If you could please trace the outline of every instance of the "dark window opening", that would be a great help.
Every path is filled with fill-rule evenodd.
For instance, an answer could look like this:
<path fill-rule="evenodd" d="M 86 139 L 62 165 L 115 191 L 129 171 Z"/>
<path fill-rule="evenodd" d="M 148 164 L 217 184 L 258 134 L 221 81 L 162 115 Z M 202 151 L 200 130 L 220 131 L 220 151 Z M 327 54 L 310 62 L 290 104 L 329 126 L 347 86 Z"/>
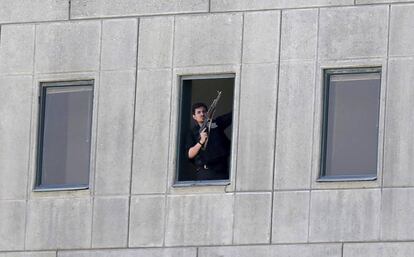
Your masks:
<path fill-rule="evenodd" d="M 41 190 L 54 189 L 76 189 L 89 187 L 90 154 L 91 144 L 92 111 L 93 107 L 93 81 L 76 81 L 72 82 L 42 83 L 40 88 L 39 119 L 36 188 Z"/>
<path fill-rule="evenodd" d="M 178 153 L 178 160 L 176 182 L 207 182 L 228 181 L 230 176 L 231 145 L 234 90 L 234 75 L 222 75 L 198 78 L 192 77 L 183 77 L 181 80 L 181 99 L 179 128 Z M 217 97 L 219 98 L 217 102 L 213 118 L 208 123 L 208 111 Z M 201 127 L 206 126 L 203 133 Z"/>
<path fill-rule="evenodd" d="M 377 175 L 379 122 L 380 103 L 381 73 L 381 68 L 363 68 L 359 69 L 334 69 L 325 71 L 325 78 L 323 111 L 324 115 L 323 120 L 322 152 L 321 169 L 321 180 L 375 180 Z"/>

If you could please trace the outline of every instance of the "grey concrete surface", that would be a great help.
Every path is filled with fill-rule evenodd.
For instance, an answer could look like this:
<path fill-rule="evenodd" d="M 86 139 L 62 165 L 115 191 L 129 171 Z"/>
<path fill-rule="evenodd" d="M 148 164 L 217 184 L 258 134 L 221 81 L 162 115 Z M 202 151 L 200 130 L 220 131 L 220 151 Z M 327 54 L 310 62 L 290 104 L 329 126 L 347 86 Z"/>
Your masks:
<path fill-rule="evenodd" d="M 233 218 L 233 206 L 234 196 L 231 194 L 206 194 L 202 195 L 176 195 L 168 197 L 167 210 L 167 218 L 165 240 L 165 245 L 169 246 L 206 245 L 226 245 L 231 244 L 232 240 Z"/>
<path fill-rule="evenodd" d="M 257 12 L 247 13 L 244 15 L 243 46 L 243 50 L 242 63 L 258 63 L 277 62 L 279 54 L 280 22 L 280 11 L 270 11 L 268 12 Z"/>
<path fill-rule="evenodd" d="M 116 1 L 108 0 L 72 0 L 71 9 L 71 18 L 77 19 L 84 18 L 109 17 L 124 16 L 130 16 L 153 15 L 159 14 L 192 13 L 208 12 L 208 0 L 169 0 L 151 1 L 149 2 L 145 0 L 120 0 Z"/>
<path fill-rule="evenodd" d="M 103 257 L 101 256 L 110 257 L 196 257 L 197 251 L 195 248 L 169 248 L 159 249 L 153 248 L 155 249 L 125 249 L 103 250 L 81 251 L 59 251 L 57 255 L 59 257 Z"/>
<path fill-rule="evenodd" d="M 336 59 L 355 58 L 378 57 L 385 57 L 387 53 L 388 13 L 388 6 L 362 6 L 364 7 L 332 8 L 321 9 L 320 13 L 319 28 L 319 38 L 318 51 L 320 59 Z"/>
<path fill-rule="evenodd" d="M 381 240 L 413 240 L 414 236 L 414 205 L 411 199 L 413 198 L 414 194 L 414 189 L 410 188 L 391 188 L 383 190 L 382 202 L 381 221 Z"/>
<path fill-rule="evenodd" d="M 356 0 L 356 4 L 373 4 L 390 3 L 403 3 L 414 2 L 413 0 Z"/>
<path fill-rule="evenodd" d="M 234 229 L 233 244 L 249 244 L 270 243 L 270 232 L 272 197 L 271 193 L 253 193 L 245 194 L 235 194 L 234 215 Z"/>
<path fill-rule="evenodd" d="M 272 190 L 273 168 L 276 108 L 277 80 L 278 66 L 273 64 L 252 64 L 250 65 L 243 65 L 241 87 L 239 123 L 239 134 L 236 182 L 237 191 Z"/>
<path fill-rule="evenodd" d="M 225 64 L 229 64 L 240 63 L 241 55 L 242 21 L 242 16 L 239 14 L 216 14 L 212 15 L 181 16 L 176 18 L 175 24 L 174 45 L 174 63 L 175 67 L 181 67 L 202 65 Z"/>
<path fill-rule="evenodd" d="M 413 35 L 414 33 L 414 28 L 413 24 L 414 22 L 414 18 L 412 14 L 414 11 L 414 4 L 408 5 L 391 6 L 390 29 L 390 56 L 408 56 L 406 55 L 414 56 L 414 47 L 412 43 L 414 39 Z"/>
<path fill-rule="evenodd" d="M 281 47 L 281 60 L 298 59 L 315 59 L 316 57 L 318 25 L 318 9 L 306 9 L 304 10 L 287 10 L 282 12 Z"/>
<path fill-rule="evenodd" d="M 34 48 L 35 26 L 30 24 L 31 25 L 3 25 L 1 28 L 0 59 L 0 74 L 32 74 L 33 70 L 34 52 Z"/>
<path fill-rule="evenodd" d="M 360 243 L 352 244 L 344 244 L 343 257 L 402 257 L 406 257 L 411 256 L 414 251 L 414 244 L 411 242 L 401 242 L 389 243 L 385 242 L 383 243 L 374 243 L 364 244 Z"/>
<path fill-rule="evenodd" d="M 2 0 L 0 3 L 0 23 L 32 22 L 41 21 L 66 20 L 68 19 L 69 9 L 69 4 L 68 0 Z"/>
<path fill-rule="evenodd" d="M 335 190 L 313 191 L 311 194 L 310 224 L 309 241 L 314 242 L 371 241 L 379 240 L 380 232 L 380 216 L 378 215 L 381 211 L 380 207 L 381 191 L 377 189 L 362 189 L 358 190 Z"/>
<path fill-rule="evenodd" d="M 64 72 L 87 71 L 99 70 L 100 40 L 101 23 L 98 21 L 88 21 L 86 22 L 77 22 L 47 23 L 36 25 L 36 46 L 35 73 L 41 73 Z"/>
<path fill-rule="evenodd" d="M 1 92 L 0 97 L 0 175 L 0 199 L 26 199 L 26 192 L 28 176 L 28 170 L 30 135 L 31 102 L 32 92 L 32 76 L 10 76 L 8 77 L 0 77 Z"/>
<path fill-rule="evenodd" d="M 46 252 L 9 252 L 1 253 L 0 251 L 0 257 L 56 257 L 56 251 L 48 251 L 50 252 L 44 251 Z"/>
<path fill-rule="evenodd" d="M 94 197 L 93 214 L 92 239 L 92 248 L 102 248 L 127 247 L 129 214 L 129 197 Z"/>
<path fill-rule="evenodd" d="M 138 29 L 138 23 L 137 19 L 114 19 L 112 20 L 107 20 L 102 22 L 102 42 L 101 65 L 101 70 L 122 70 L 135 68 L 136 64 L 137 37 Z"/>
<path fill-rule="evenodd" d="M 248 0 L 229 0 L 225 1 L 219 0 L 211 0 L 211 11 L 216 12 L 232 11 L 255 10 L 278 9 L 311 7 L 330 6 L 351 5 L 355 4 L 353 0 L 282 0 L 278 1 L 266 0 L 258 0 L 254 1 Z"/>
<path fill-rule="evenodd" d="M 314 61 L 301 61 L 289 62 L 283 61 L 280 65 L 280 76 L 279 83 L 277 125 L 275 160 L 275 188 L 280 189 L 306 189 L 310 187 L 312 156 L 312 136 L 314 104 L 314 87 L 315 65 Z"/>
<path fill-rule="evenodd" d="M 168 150 L 167 143 L 169 139 L 170 126 L 169 124 L 170 120 L 171 74 L 171 70 L 167 69 L 163 70 L 139 70 L 138 75 L 136 105 L 136 117 L 134 145 L 134 151 L 132 183 L 132 194 L 143 193 L 160 193 L 166 191 L 168 158 Z M 154 110 L 163 110 L 156 114 Z"/>
<path fill-rule="evenodd" d="M 141 18 L 139 24 L 138 65 L 139 69 L 146 68 L 169 68 L 172 66 L 173 50 L 174 22 L 175 18 L 168 16 L 166 17 L 161 17 Z"/>
<path fill-rule="evenodd" d="M 23 250 L 24 248 L 25 227 L 26 205 L 26 201 L 0 201 L 0 251 L 5 250 Z"/>
<path fill-rule="evenodd" d="M 130 191 L 131 163 L 132 156 L 133 134 L 134 101 L 135 89 L 135 71 L 111 71 L 111 72 L 101 72 L 101 83 L 98 88 L 99 92 L 98 124 L 97 135 L 97 139 L 95 187 L 95 194 L 103 195 L 106 194 L 121 194 L 128 195 Z"/>
<path fill-rule="evenodd" d="M 414 178 L 412 175 L 412 168 L 414 165 L 414 160 L 412 154 L 414 151 L 414 146 L 411 142 L 414 140 L 411 128 L 414 126 L 414 117 L 409 111 L 414 105 L 414 89 L 410 85 L 414 78 L 412 71 L 414 70 L 414 59 L 391 59 L 389 62 L 389 69 L 388 82 L 389 86 L 387 96 L 386 122 L 385 133 L 384 168 L 384 186 L 414 186 Z"/>
<path fill-rule="evenodd" d="M 164 238 L 165 222 L 164 218 L 166 213 L 165 196 L 133 196 L 131 199 L 129 238 L 129 247 L 151 247 L 162 246 L 164 242 Z"/>
<path fill-rule="evenodd" d="M 91 248 L 92 210 L 92 201 L 88 198 L 78 198 L 56 199 L 51 199 L 38 199 L 28 201 L 27 212 L 26 239 L 25 250 L 65 249 Z"/>
<path fill-rule="evenodd" d="M 275 192 L 273 201 L 272 236 L 272 243 L 303 243 L 308 241 L 309 218 L 310 201 L 310 191 L 290 191 L 288 192 Z"/>

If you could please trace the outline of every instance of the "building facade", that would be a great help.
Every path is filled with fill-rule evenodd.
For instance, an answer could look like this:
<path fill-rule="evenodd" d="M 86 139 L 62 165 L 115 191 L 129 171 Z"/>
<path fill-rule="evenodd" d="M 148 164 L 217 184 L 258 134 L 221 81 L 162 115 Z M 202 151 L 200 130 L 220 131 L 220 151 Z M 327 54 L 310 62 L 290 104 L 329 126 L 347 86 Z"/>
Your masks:
<path fill-rule="evenodd" d="M 145 1 L 141 0 L 1 0 L 0 8 L 0 257 L 279 257 L 297 256 L 316 257 L 407 257 L 414 256 L 414 136 L 411 130 L 414 125 L 414 0 L 174 0 Z M 338 179 L 323 181 L 320 174 L 323 135 L 325 70 L 330 69 L 364 69 L 373 67 L 380 71 L 380 84 L 375 178 L 369 179 Z M 181 76 L 218 76 L 231 73 L 234 77 L 233 131 L 230 177 L 228 183 L 192 184 L 176 185 Z M 93 104 L 90 141 L 90 178 L 87 188 L 75 190 L 36 190 L 37 162 L 39 151 L 40 96 L 42 83 L 59 83 L 69 81 L 93 81 Z"/>

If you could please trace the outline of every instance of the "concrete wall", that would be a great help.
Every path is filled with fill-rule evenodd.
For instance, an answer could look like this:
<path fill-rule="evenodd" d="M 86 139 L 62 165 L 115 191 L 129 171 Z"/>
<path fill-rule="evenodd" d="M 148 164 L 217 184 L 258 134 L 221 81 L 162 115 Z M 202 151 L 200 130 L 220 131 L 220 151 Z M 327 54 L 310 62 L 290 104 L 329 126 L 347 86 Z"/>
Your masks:
<path fill-rule="evenodd" d="M 0 257 L 99 257 L 103 256 L 200 257 L 281 257 L 294 256 L 317 257 L 409 257 L 414 251 L 414 177 L 413 110 L 414 106 L 414 1 L 394 0 L 166 0 L 155 1 L 134 0 L 1 0 L 0 8 Z M 381 118 L 378 180 L 369 182 L 317 182 L 320 155 L 322 72 L 323 68 L 382 66 Z M 172 187 L 175 172 L 179 76 L 183 75 L 236 73 L 235 110 L 231 183 L 227 186 Z M 89 190 L 54 192 L 33 192 L 37 134 L 39 82 L 95 79 L 91 186 Z"/>

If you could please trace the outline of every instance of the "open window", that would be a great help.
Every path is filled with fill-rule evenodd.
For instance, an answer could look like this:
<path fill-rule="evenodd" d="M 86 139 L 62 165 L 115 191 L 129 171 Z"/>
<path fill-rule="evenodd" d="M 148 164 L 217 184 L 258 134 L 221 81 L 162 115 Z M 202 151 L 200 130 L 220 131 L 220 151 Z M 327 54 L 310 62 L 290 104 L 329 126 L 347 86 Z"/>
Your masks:
<path fill-rule="evenodd" d="M 367 68 L 351 69 L 347 69 L 333 69 L 325 70 L 323 113 L 323 124 L 321 169 L 319 181 L 364 180 L 373 180 L 377 178 L 378 161 L 380 97 L 381 87 L 381 68 Z"/>
<path fill-rule="evenodd" d="M 179 125 L 179 129 L 176 184 L 224 182 L 228 181 L 230 177 L 230 166 L 233 110 L 234 88 L 234 74 L 226 74 L 224 75 L 200 76 L 190 76 L 181 78 L 181 85 Z M 209 120 L 208 113 L 209 108 L 211 110 L 215 109 L 214 115 Z M 215 99 L 216 101 L 215 108 L 211 108 Z"/>
<path fill-rule="evenodd" d="M 93 101 L 93 81 L 74 81 L 67 82 L 42 83 L 40 88 L 39 107 L 39 119 L 38 140 L 37 163 L 35 190 L 48 190 L 84 189 L 89 187 L 92 115 Z"/>

